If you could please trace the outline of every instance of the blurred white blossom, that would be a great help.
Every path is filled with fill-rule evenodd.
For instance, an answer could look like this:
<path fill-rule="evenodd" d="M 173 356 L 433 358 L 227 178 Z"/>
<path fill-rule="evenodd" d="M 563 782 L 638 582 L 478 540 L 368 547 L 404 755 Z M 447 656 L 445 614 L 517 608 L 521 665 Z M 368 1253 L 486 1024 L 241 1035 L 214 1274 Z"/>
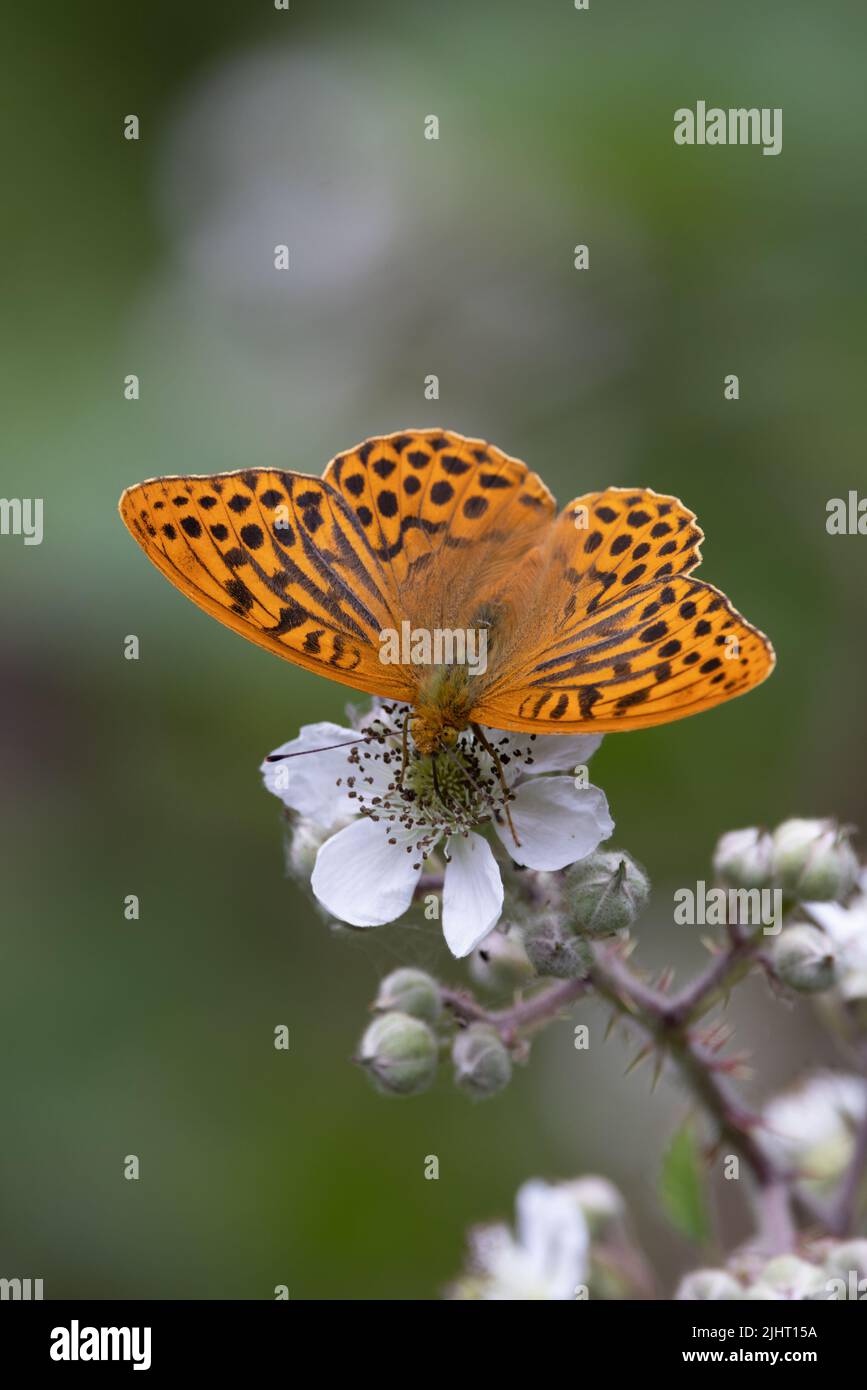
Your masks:
<path fill-rule="evenodd" d="M 570 1183 L 552 1184 L 536 1179 L 527 1182 L 519 1189 L 516 1199 L 516 1224 L 514 1232 L 504 1225 L 480 1228 L 471 1236 L 469 1270 L 450 1290 L 450 1297 L 461 1300 L 574 1300 L 587 1283 L 590 1236 L 584 1213 Z"/>
<path fill-rule="evenodd" d="M 767 1148 L 782 1167 L 793 1167 L 806 1179 L 824 1183 L 832 1182 L 844 1171 L 852 1155 L 855 1131 L 864 1120 L 867 1109 L 867 1087 L 859 1076 L 827 1072 L 814 1075 L 776 1096 L 764 1107 L 763 1118 Z"/>

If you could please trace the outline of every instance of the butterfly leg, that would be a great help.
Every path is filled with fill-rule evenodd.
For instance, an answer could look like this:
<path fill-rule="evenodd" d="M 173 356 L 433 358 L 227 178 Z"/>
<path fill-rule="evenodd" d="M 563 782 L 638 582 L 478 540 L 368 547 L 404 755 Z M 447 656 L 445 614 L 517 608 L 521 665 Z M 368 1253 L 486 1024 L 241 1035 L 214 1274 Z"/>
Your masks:
<path fill-rule="evenodd" d="M 431 767 L 433 784 L 435 793 L 441 804 L 445 807 L 447 806 L 442 794 L 439 784 L 437 772 L 437 764 L 438 756 L 435 752 L 431 758 Z"/>
<path fill-rule="evenodd" d="M 408 763 L 408 731 L 410 716 L 410 710 L 407 708 L 402 728 L 402 755 L 401 768 L 398 781 L 398 789 L 403 792 L 404 782 L 404 778 Z"/>
<path fill-rule="evenodd" d="M 492 759 L 504 794 L 504 809 L 507 822 L 516 846 L 520 846 L 520 841 L 517 835 L 511 816 L 508 803 L 511 798 L 511 793 L 507 784 L 499 755 L 478 724 L 472 723 L 471 728 L 474 735 Z"/>

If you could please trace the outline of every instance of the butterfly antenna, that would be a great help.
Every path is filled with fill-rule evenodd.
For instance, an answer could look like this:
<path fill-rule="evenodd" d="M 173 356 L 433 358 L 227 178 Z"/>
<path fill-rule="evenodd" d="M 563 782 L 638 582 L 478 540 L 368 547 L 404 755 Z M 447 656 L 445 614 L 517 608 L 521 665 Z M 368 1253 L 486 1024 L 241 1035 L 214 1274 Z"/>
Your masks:
<path fill-rule="evenodd" d="M 520 841 L 515 830 L 508 804 L 512 796 L 505 777 L 501 761 L 497 751 L 487 738 L 479 724 L 471 723 L 472 732 L 492 759 L 504 794 L 504 809 L 507 822 L 516 846 L 520 846 Z"/>
<path fill-rule="evenodd" d="M 276 754 L 269 755 L 265 758 L 265 762 L 270 763 L 279 761 L 294 757 L 333 750 L 356 745 L 354 744 L 368 742 L 370 736 L 365 736 L 357 739 L 350 740 L 343 743 L 325 746 L 320 748 L 305 749 L 290 753 Z"/>

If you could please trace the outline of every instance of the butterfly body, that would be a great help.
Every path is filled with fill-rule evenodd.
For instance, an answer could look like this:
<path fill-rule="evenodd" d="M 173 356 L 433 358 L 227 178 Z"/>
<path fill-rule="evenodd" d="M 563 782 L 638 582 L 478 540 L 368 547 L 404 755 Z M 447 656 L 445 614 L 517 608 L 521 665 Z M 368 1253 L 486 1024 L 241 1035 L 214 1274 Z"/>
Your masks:
<path fill-rule="evenodd" d="M 434 754 L 455 744 L 459 735 L 470 725 L 472 711 L 477 702 L 473 689 L 475 678 L 463 666 L 439 667 L 420 683 L 413 705 L 414 713 L 410 726 L 413 740 L 421 755 Z"/>
<path fill-rule="evenodd" d="M 412 740 L 425 755 L 449 747 L 469 725 L 542 733 L 603 732 L 651 727 L 709 708 L 757 685 L 774 667 L 773 647 L 713 586 L 693 578 L 703 538 L 694 515 L 677 499 L 643 488 L 610 488 L 577 498 L 558 513 L 549 489 L 524 464 L 482 441 L 439 430 L 409 430 L 368 440 L 331 461 L 321 479 L 284 470 L 252 469 L 219 475 L 157 478 L 126 490 L 119 505 L 124 522 L 153 563 L 194 602 L 248 639 L 299 666 L 360 690 L 412 706 Z M 426 642 L 389 664 L 383 638 L 408 626 L 412 633 L 449 635 L 459 646 L 448 660 Z"/>

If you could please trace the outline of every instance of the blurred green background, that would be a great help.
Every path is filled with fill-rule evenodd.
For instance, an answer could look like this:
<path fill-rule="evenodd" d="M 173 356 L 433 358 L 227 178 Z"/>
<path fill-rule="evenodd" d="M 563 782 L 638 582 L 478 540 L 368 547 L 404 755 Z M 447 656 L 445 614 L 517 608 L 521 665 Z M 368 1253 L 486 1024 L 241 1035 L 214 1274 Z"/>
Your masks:
<path fill-rule="evenodd" d="M 865 538 L 826 535 L 826 500 L 867 485 L 863 458 L 865 10 L 858 2 L 601 3 L 577 14 L 570 0 L 407 3 L 179 4 L 51 3 L 5 8 L 3 347 L 5 381 L 3 495 L 45 498 L 44 544 L 1 538 L 5 790 L 0 1079 L 0 1274 L 44 1278 L 46 1297 L 268 1298 L 284 1282 L 294 1298 L 433 1298 L 459 1267 L 468 1224 L 507 1216 L 522 1180 L 603 1170 L 623 1186 L 665 1286 L 695 1258 L 667 1227 L 654 1198 L 660 1153 L 687 1100 L 667 1085 L 651 1098 L 646 1070 L 622 1077 L 628 1053 L 597 1024 L 590 1053 L 575 1053 L 568 1023 L 551 1029 L 505 1095 L 475 1107 L 443 1082 L 423 1099 L 397 1104 L 376 1096 L 349 1061 L 381 973 L 408 960 L 463 980 L 430 927 L 333 937 L 283 873 L 279 806 L 259 785 L 260 757 L 313 718 L 341 718 L 347 692 L 279 662 L 206 618 L 150 568 L 115 514 L 120 489 L 153 474 L 275 465 L 319 473 L 330 456 L 372 433 L 434 423 L 488 438 L 537 468 L 562 501 L 594 486 L 646 484 L 684 496 L 707 531 L 703 572 L 776 642 L 779 670 L 759 692 L 692 721 L 606 740 L 592 767 L 617 820 L 616 841 L 648 865 L 656 896 L 640 928 L 643 960 L 689 970 L 704 958 L 697 931 L 673 926 L 671 891 L 705 876 L 714 840 L 725 828 L 828 812 L 865 825 Z M 755 1053 L 755 1100 L 827 1053 L 805 1010 L 787 1011 L 756 986 L 732 1006 L 740 1041 Z M 702 98 L 710 104 L 783 107 L 783 150 L 675 147 L 672 111 Z M 721 1195 L 730 1239 L 743 1232 L 737 1195 Z M 271 268 L 278 242 L 291 246 L 290 273 Z M 723 401 L 723 377 L 740 375 L 741 400 Z M 141 895 L 141 921 L 123 920 L 127 893 Z M 440 1181 L 423 1180 L 424 1155 L 440 1156 Z M 140 141 L 122 139 L 126 114 L 141 117 Z M 590 271 L 572 268 L 577 242 L 590 245 Z M 140 375 L 141 400 L 124 401 L 123 378 Z M 278 1023 L 291 1028 L 288 1055 L 271 1046 Z M 128 1153 L 142 1161 L 138 1184 L 121 1176 Z M 440 117 L 440 141 L 423 139 L 425 115 Z M 440 401 L 423 400 L 427 374 L 440 376 Z M 140 636 L 141 660 L 122 657 L 128 633 Z"/>

